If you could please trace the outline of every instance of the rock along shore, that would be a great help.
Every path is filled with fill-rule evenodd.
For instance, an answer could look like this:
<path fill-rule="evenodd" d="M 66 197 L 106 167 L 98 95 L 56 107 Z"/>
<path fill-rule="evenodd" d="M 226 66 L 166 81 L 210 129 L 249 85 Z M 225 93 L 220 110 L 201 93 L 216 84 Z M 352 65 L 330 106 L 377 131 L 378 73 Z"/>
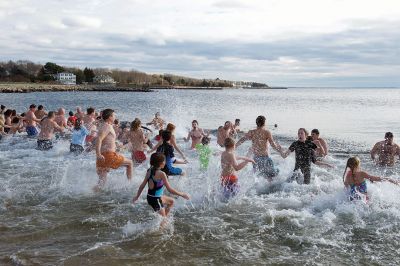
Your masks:
<path fill-rule="evenodd" d="M 78 91 L 113 91 L 142 92 L 151 92 L 152 90 L 148 88 L 124 87 L 115 86 L 99 85 L 70 85 L 48 84 L 26 84 L 10 83 L 5 84 L 0 84 L 0 93 L 20 93 L 43 92 L 55 92 Z"/>

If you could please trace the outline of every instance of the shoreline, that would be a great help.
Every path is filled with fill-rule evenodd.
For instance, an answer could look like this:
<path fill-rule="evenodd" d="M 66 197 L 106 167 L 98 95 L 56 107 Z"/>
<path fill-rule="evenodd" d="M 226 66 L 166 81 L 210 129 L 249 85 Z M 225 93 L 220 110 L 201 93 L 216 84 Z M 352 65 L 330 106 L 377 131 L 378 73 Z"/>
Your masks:
<path fill-rule="evenodd" d="M 263 87 L 246 88 L 224 87 L 210 87 L 188 86 L 157 86 L 141 87 L 119 86 L 112 85 L 94 84 L 67 85 L 57 84 L 28 83 L 27 83 L 0 83 L 0 93 L 21 93 L 44 92 L 57 92 L 80 91 L 85 91 L 120 92 L 153 92 L 156 90 L 208 90 L 206 91 L 218 90 L 257 89 L 271 90 L 278 89 L 288 89 L 285 87 Z"/>

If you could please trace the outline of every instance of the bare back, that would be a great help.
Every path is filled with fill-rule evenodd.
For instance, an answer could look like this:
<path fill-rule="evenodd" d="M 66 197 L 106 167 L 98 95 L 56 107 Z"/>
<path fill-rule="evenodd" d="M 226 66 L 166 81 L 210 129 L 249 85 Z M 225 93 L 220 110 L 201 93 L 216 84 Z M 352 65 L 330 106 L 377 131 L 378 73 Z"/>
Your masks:
<path fill-rule="evenodd" d="M 246 138 L 247 138 L 252 141 L 252 149 L 254 153 L 255 156 L 268 156 L 268 142 L 270 141 L 271 137 L 271 133 L 267 130 L 263 128 L 256 128 L 258 129 L 251 130 L 246 134 Z"/>
<path fill-rule="evenodd" d="M 236 172 L 233 166 L 235 162 L 235 155 L 231 152 L 224 151 L 221 155 L 221 164 L 222 170 L 221 175 L 224 176 L 236 175 Z"/>
<path fill-rule="evenodd" d="M 56 122 L 48 118 L 44 118 L 40 124 L 41 126 L 41 130 L 38 136 L 38 139 L 41 140 L 49 140 L 53 138 L 54 132 L 56 129 L 60 129 L 59 128 Z"/>
<path fill-rule="evenodd" d="M 146 139 L 143 131 L 139 128 L 138 130 L 132 131 L 129 132 L 129 140 L 132 146 L 132 151 L 143 151 L 145 142 Z"/>

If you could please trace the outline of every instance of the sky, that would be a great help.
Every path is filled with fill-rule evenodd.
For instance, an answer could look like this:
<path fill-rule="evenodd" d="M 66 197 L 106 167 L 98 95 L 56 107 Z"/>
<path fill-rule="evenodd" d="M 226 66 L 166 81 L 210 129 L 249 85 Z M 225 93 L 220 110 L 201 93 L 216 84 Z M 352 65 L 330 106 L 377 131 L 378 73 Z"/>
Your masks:
<path fill-rule="evenodd" d="M 169 73 L 200 78 L 214 78 L 262 82 L 275 86 L 400 87 L 400 0 L 204 0 L 200 1 L 178 0 L 89 0 L 83 1 L 35 0 L 0 0 L 0 60 L 29 60 L 39 63 L 53 62 L 66 66 L 118 68 L 127 70 L 134 69 L 150 73 Z"/>

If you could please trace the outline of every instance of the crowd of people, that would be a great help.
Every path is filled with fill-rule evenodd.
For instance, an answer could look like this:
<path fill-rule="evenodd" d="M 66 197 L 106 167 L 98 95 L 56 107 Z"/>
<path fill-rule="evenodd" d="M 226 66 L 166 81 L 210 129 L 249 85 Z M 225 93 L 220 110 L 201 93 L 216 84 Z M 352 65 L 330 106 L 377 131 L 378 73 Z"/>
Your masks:
<path fill-rule="evenodd" d="M 98 191 L 104 187 L 109 170 L 125 167 L 127 179 L 132 179 L 134 167 L 147 161 L 150 153 L 150 166 L 133 200 L 137 201 L 146 185 L 148 186 L 147 202 L 154 210 L 164 216 L 168 214 L 174 202 L 173 198 L 163 195 L 164 186 L 172 194 L 189 199 L 187 194 L 173 189 L 168 181 L 168 177 L 186 175 L 178 164 L 187 164 L 188 160 L 177 142 L 174 124 L 165 122 L 158 111 L 152 120 L 143 126 L 140 119 L 136 118 L 131 122 L 119 122 L 113 109 L 104 109 L 98 113 L 94 107 L 88 107 L 85 114 L 79 106 L 75 112 L 70 111 L 67 118 L 64 108 L 47 112 L 43 106 L 32 104 L 27 111 L 19 115 L 14 111 L 1 104 L 0 117 L 0 137 L 26 132 L 27 137 L 37 139 L 37 149 L 43 151 L 53 149 L 53 139 L 70 133 L 70 153 L 78 154 L 96 152 L 96 171 L 100 179 L 93 190 Z M 192 120 L 192 127 L 184 141 L 191 142 L 190 148 L 198 152 L 201 170 L 207 170 L 210 160 L 215 156 L 220 156 L 221 168 L 220 182 L 222 194 L 227 198 L 235 196 L 239 189 L 237 172 L 244 168 L 248 163 L 252 163 L 255 172 L 269 180 L 273 180 L 279 173 L 269 153 L 269 145 L 284 158 L 288 157 L 291 153 L 295 152 L 295 163 L 293 174 L 288 180 L 290 182 L 302 176 L 306 185 L 311 183 L 311 165 L 314 164 L 325 167 L 335 167 L 325 160 L 330 151 L 327 142 L 321 137 L 318 129 L 313 129 L 310 136 L 306 128 L 300 128 L 297 133 L 298 139 L 285 149 L 275 141 L 271 132 L 266 127 L 266 118 L 261 115 L 256 118 L 255 128 L 245 133 L 240 130 L 240 119 L 236 119 L 234 123 L 227 121 L 216 130 L 216 144 L 225 150 L 214 152 L 209 146 L 211 140 L 210 133 L 200 128 L 197 120 Z M 371 175 L 360 169 L 360 160 L 356 157 L 350 157 L 347 162 L 343 178 L 344 185 L 350 192 L 349 200 L 367 198 L 367 179 L 371 181 L 387 181 L 398 185 L 396 180 Z M 383 140 L 375 144 L 371 151 L 371 158 L 380 166 L 393 166 L 396 160 L 396 156 L 400 156 L 400 147 L 393 141 L 394 135 L 387 131 Z M 236 156 L 236 148 L 247 141 L 251 141 L 251 146 L 246 156 Z M 124 157 L 119 151 L 127 148 L 131 154 L 130 158 Z M 152 138 L 153 129 L 158 133 Z M 176 151 L 181 158 L 175 156 Z"/>

